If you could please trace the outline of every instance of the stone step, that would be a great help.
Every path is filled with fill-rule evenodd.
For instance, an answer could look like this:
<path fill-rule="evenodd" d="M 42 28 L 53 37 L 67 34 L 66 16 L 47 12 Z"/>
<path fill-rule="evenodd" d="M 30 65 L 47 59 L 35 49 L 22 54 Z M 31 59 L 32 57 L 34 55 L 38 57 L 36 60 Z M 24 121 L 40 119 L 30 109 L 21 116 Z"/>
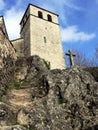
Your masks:
<path fill-rule="evenodd" d="M 32 103 L 32 96 L 30 92 L 31 92 L 31 89 L 22 89 L 18 90 L 10 90 L 7 94 L 7 98 L 6 96 L 5 102 L 15 108 L 19 109 L 23 107 L 27 107 L 31 105 Z"/>
<path fill-rule="evenodd" d="M 3 126 L 1 127 L 0 125 L 0 130 L 28 130 L 24 127 L 19 125 L 15 125 L 11 126 Z"/>
<path fill-rule="evenodd" d="M 18 97 L 14 96 L 13 98 L 8 98 L 9 102 L 11 100 L 14 102 L 21 102 L 25 101 L 25 102 L 29 101 L 28 102 L 32 100 L 32 97 L 30 96 L 25 97 L 25 96 Z"/>
<path fill-rule="evenodd" d="M 21 102 L 13 100 L 9 100 L 8 104 L 9 104 L 13 107 L 18 109 L 19 107 L 19 109 L 25 107 L 29 107 L 32 103 L 32 101 L 27 101 L 23 100 L 25 101 L 19 101 Z"/>
<path fill-rule="evenodd" d="M 7 97 L 10 101 L 10 99 L 14 100 L 18 100 L 16 101 L 20 100 L 18 101 L 23 100 L 28 100 L 32 98 L 30 91 L 27 90 L 29 89 L 22 89 L 20 90 L 12 90 L 8 92 Z"/>
<path fill-rule="evenodd" d="M 14 100 L 20 101 L 21 100 L 27 100 L 25 101 L 33 99 L 31 98 L 33 97 L 29 94 L 25 95 L 18 95 L 20 96 L 16 95 L 11 95 L 7 97 L 7 100 L 13 99 Z"/>
<path fill-rule="evenodd" d="M 23 95 L 27 96 L 25 95 L 30 95 L 30 93 L 31 89 L 22 89 L 16 90 L 14 89 L 12 90 L 7 94 L 11 95 L 9 94 L 19 96 L 25 96 Z"/>

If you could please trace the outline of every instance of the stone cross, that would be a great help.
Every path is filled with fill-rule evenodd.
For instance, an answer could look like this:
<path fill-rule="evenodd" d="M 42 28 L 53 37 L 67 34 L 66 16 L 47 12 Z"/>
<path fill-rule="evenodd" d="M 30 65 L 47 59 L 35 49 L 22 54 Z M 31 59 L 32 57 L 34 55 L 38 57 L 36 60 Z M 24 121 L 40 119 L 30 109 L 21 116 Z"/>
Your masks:
<path fill-rule="evenodd" d="M 68 56 L 69 56 L 70 62 L 70 66 L 74 66 L 74 61 L 73 57 L 77 56 L 70 51 L 72 50 L 67 50 L 69 51 L 65 54 Z"/>

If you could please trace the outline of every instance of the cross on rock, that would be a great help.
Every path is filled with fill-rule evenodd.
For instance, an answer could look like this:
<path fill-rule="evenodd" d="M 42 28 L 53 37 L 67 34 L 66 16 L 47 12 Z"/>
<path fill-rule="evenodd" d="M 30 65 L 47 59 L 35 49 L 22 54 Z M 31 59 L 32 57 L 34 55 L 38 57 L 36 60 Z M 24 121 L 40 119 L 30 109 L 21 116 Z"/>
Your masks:
<path fill-rule="evenodd" d="M 74 66 L 74 58 L 73 57 L 77 56 L 70 51 L 72 50 L 67 50 L 69 51 L 65 54 L 68 56 L 69 56 L 70 62 L 70 66 Z"/>

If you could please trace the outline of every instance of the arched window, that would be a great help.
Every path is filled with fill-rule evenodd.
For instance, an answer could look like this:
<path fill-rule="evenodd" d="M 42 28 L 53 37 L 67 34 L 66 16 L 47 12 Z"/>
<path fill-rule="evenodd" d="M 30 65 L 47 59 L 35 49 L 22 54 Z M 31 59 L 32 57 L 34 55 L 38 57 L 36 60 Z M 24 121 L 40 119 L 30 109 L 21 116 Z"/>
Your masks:
<path fill-rule="evenodd" d="M 41 11 L 38 11 L 38 16 L 39 18 L 43 18 L 43 15 Z"/>
<path fill-rule="evenodd" d="M 52 18 L 51 15 L 47 14 L 49 15 L 47 15 L 48 21 L 52 22 Z"/>

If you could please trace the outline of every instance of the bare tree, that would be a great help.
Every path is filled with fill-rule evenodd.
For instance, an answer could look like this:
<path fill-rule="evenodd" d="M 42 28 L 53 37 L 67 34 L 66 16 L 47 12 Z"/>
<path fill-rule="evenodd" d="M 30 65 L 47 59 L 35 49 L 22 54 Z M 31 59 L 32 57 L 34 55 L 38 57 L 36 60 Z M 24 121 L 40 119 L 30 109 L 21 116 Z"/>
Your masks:
<path fill-rule="evenodd" d="M 98 61 L 96 57 L 97 56 L 98 58 L 98 50 L 95 51 L 97 52 L 95 57 L 94 55 L 94 58 L 87 58 L 86 54 L 83 52 L 77 51 L 79 50 L 74 50 L 74 52 L 76 55 L 76 57 L 74 59 L 75 65 L 82 66 L 90 66 L 88 67 L 92 66 L 90 67 L 94 66 L 98 66 Z"/>
<path fill-rule="evenodd" d="M 96 48 L 96 58 L 98 58 L 98 47 Z M 98 59 L 97 59 L 98 60 Z"/>
<path fill-rule="evenodd" d="M 82 66 L 89 66 L 89 61 L 86 57 L 85 53 L 83 53 L 79 51 L 75 50 L 76 57 L 75 58 L 75 65 Z"/>

